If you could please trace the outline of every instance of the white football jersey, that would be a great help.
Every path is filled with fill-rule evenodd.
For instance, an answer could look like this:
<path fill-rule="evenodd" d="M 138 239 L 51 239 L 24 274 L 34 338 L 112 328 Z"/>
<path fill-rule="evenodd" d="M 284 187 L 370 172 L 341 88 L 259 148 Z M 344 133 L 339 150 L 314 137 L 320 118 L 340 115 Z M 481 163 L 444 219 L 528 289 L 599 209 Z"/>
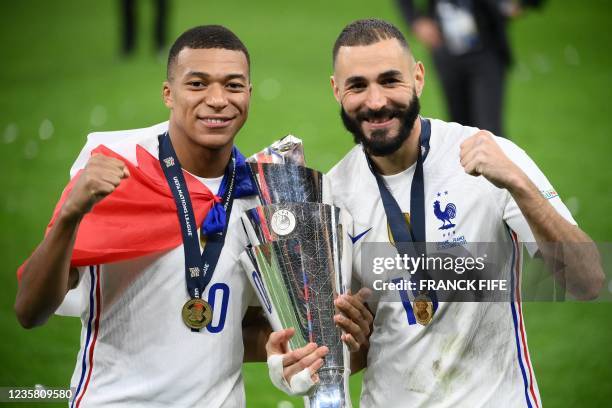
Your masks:
<path fill-rule="evenodd" d="M 418 324 L 402 302 L 373 302 L 375 315 L 361 397 L 361 407 L 541 407 L 538 388 L 528 349 L 520 297 L 520 282 L 523 241 L 532 254 L 537 250 L 533 234 L 515 202 L 507 190 L 497 188 L 483 177 L 474 177 L 466 174 L 459 161 L 461 143 L 479 129 L 431 119 L 430 151 L 424 163 L 426 241 L 456 245 L 479 242 L 495 242 L 499 244 L 506 275 L 513 285 L 513 301 L 505 303 L 441 302 L 430 324 L 425 326 Z M 348 210 L 354 220 L 353 278 L 362 282 L 373 281 L 361 267 L 361 250 L 364 242 L 390 243 L 387 221 L 375 178 L 368 166 L 362 146 L 358 144 L 329 173 L 335 204 Z M 546 178 L 527 154 L 508 139 L 495 138 L 506 155 L 524 171 L 563 217 L 575 225 L 573 218 Z M 403 213 L 410 213 L 411 186 L 415 164 L 400 174 L 384 177 Z M 442 211 L 452 216 L 453 228 L 443 228 Z"/>
<path fill-rule="evenodd" d="M 199 332 L 192 332 L 182 321 L 181 312 L 183 305 L 190 298 L 186 288 L 183 245 L 163 253 L 110 264 L 79 268 L 80 284 L 68 294 L 58 313 L 79 315 L 82 322 L 80 348 L 71 382 L 74 392 L 70 407 L 122 407 L 244 407 L 245 399 L 241 368 L 243 360 L 242 320 L 247 307 L 258 303 L 245 274 L 239 265 L 238 258 L 247 243 L 239 219 L 244 210 L 257 205 L 254 199 L 235 199 L 225 243 L 212 279 L 202 297 L 213 306 L 213 321 Z M 165 123 L 150 128 L 134 131 L 93 134 L 71 171 L 72 176 L 85 165 L 91 150 L 102 143 L 136 164 L 135 147 L 138 143 L 157 158 L 158 154 L 157 136 L 168 128 Z M 203 180 L 207 185 L 218 189 L 220 180 Z"/>

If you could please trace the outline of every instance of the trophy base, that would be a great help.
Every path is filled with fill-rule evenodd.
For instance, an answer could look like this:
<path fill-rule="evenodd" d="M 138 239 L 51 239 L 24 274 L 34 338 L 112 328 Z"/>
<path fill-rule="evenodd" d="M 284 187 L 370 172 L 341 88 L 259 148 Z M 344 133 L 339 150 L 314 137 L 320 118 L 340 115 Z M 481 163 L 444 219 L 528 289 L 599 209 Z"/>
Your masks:
<path fill-rule="evenodd" d="M 310 408 L 352 408 L 350 397 L 347 393 L 347 380 L 344 376 L 344 370 L 340 368 L 323 368 L 319 370 L 319 377 L 320 381 L 312 394 L 305 398 L 305 407 Z M 327 381 L 332 380 L 332 382 Z"/>

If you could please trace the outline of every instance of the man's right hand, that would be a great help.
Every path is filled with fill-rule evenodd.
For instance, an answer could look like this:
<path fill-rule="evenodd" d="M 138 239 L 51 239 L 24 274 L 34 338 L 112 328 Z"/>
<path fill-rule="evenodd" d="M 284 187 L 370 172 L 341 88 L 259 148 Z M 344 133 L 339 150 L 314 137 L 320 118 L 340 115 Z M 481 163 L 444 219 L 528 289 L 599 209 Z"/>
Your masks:
<path fill-rule="evenodd" d="M 114 191 L 120 184 L 122 180 L 130 176 L 127 166 L 120 160 L 100 154 L 93 154 L 90 158 L 71 191 L 62 207 L 62 212 L 67 216 L 81 217 L 90 211 L 95 204 Z"/>
<path fill-rule="evenodd" d="M 288 343 L 295 333 L 294 328 L 289 328 L 271 333 L 266 346 L 266 350 L 268 357 L 268 365 L 270 378 L 274 385 L 281 390 L 290 395 L 306 395 L 318 381 L 317 370 L 323 366 L 323 360 L 330 350 L 325 346 L 318 347 L 315 343 L 310 343 L 302 347 L 289 352 Z"/>
<path fill-rule="evenodd" d="M 442 44 L 442 38 L 440 30 L 438 25 L 433 19 L 425 17 L 421 17 L 414 21 L 412 25 L 412 30 L 419 41 L 420 41 L 430 50 L 440 47 Z"/>
<path fill-rule="evenodd" d="M 41 243 L 25 263 L 14 306 L 18 320 L 24 328 L 31 328 L 44 324 L 62 302 L 67 292 L 78 283 L 78 271 L 71 267 L 71 258 L 78 229 L 81 218 L 98 202 L 114 191 L 124 178 L 129 177 L 129 172 L 125 164 L 120 160 L 99 154 L 91 156 L 86 166 L 80 173 L 62 207 L 59 216 Z"/>

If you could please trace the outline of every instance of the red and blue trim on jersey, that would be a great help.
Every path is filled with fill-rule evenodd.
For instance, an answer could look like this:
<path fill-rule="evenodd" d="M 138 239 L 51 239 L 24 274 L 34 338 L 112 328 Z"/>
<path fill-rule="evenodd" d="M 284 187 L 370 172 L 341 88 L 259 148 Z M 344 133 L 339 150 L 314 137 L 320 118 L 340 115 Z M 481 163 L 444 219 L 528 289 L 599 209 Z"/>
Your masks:
<path fill-rule="evenodd" d="M 518 361 L 522 376 L 524 385 L 524 390 L 527 406 L 530 408 L 540 408 L 539 394 L 535 390 L 534 381 L 535 377 L 530 360 L 526 339 L 522 310 L 521 304 L 520 285 L 521 252 L 517 236 L 515 232 L 508 229 L 512 242 L 513 247 L 510 278 L 511 280 L 511 296 L 512 300 L 510 304 L 513 320 Z"/>
<path fill-rule="evenodd" d="M 87 390 L 91 380 L 94 362 L 94 353 L 96 342 L 98 337 L 101 307 L 100 268 L 100 265 L 89 267 L 90 280 L 91 282 L 89 297 L 89 317 L 87 325 L 87 333 L 82 358 L 82 367 L 80 379 L 70 406 L 72 408 L 78 408 Z"/>

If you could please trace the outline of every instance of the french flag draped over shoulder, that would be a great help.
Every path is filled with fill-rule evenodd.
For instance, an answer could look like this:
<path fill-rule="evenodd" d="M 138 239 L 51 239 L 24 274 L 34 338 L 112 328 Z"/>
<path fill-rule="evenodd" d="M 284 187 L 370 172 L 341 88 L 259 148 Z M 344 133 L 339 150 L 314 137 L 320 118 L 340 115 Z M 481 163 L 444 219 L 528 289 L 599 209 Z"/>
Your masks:
<path fill-rule="evenodd" d="M 136 155 L 137 165 L 104 145 L 100 145 L 91 151 L 122 160 L 128 168 L 130 175 L 109 195 L 96 204 L 83 218 L 79 226 L 70 265 L 74 267 L 110 263 L 140 257 L 148 254 L 165 251 L 179 246 L 182 242 L 181 228 L 178 220 L 175 202 L 158 159 L 141 146 L 136 144 Z M 196 219 L 196 225 L 202 225 L 206 233 L 220 232 L 226 221 L 226 215 L 219 196 L 215 195 L 203 184 L 190 174 L 183 171 Z M 234 146 L 233 154 L 236 158 L 236 175 L 235 198 L 244 197 L 255 193 L 244 158 Z M 56 206 L 46 232 L 53 227 L 61 208 L 83 171 L 79 170 L 65 188 Z M 27 260 L 17 271 L 19 280 Z"/>

